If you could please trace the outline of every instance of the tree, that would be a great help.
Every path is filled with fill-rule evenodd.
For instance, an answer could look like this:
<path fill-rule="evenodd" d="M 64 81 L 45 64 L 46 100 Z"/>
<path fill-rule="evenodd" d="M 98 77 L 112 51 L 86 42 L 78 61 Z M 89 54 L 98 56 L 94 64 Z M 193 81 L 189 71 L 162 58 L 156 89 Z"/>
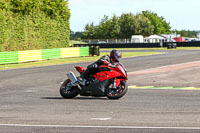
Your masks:
<path fill-rule="evenodd" d="M 131 13 L 127 13 L 129 14 L 122 14 L 119 19 L 120 31 L 120 38 L 130 38 L 132 34 L 133 35 L 136 34 L 135 31 L 135 16 Z"/>
<path fill-rule="evenodd" d="M 155 13 L 148 11 L 143 11 L 142 13 L 135 15 L 131 13 L 122 14 L 119 18 L 115 15 L 110 19 L 109 17 L 105 15 L 97 26 L 94 26 L 94 22 L 90 25 L 86 25 L 82 38 L 87 39 L 108 39 L 127 38 L 131 38 L 132 35 L 140 34 L 138 35 L 148 36 L 154 34 L 162 34 L 169 33 L 171 28 L 169 24 L 165 21 L 163 17 L 160 17 Z"/>
<path fill-rule="evenodd" d="M 81 36 L 82 36 L 82 32 L 73 32 L 71 29 L 70 31 L 70 40 L 80 40 Z"/>
<path fill-rule="evenodd" d="M 118 17 L 115 15 L 114 15 L 111 21 L 110 32 L 110 37 L 111 39 L 115 39 L 120 38 L 120 26 Z"/>
<path fill-rule="evenodd" d="M 135 34 L 139 35 L 148 36 L 152 35 L 153 33 L 154 27 L 151 23 L 149 19 L 144 16 L 140 14 L 138 14 L 137 16 L 136 14 L 135 20 L 136 18 L 135 25 Z"/>
<path fill-rule="evenodd" d="M 96 29 L 93 22 L 90 24 L 88 24 L 86 25 L 84 30 L 86 31 L 84 32 L 83 33 L 81 38 L 84 39 L 95 39 L 95 29 Z"/>
<path fill-rule="evenodd" d="M 103 39 L 111 38 L 110 37 L 110 31 L 111 21 L 108 16 L 104 15 L 103 19 L 100 21 L 99 26 L 97 26 L 97 29 L 96 38 Z"/>
<path fill-rule="evenodd" d="M 190 37 L 195 38 L 197 33 L 197 31 L 184 30 L 178 31 L 180 30 L 173 30 L 174 33 L 181 34 L 181 36 L 186 37 Z"/>
<path fill-rule="evenodd" d="M 149 19 L 154 27 L 153 35 L 154 34 L 162 34 L 169 33 L 171 28 L 169 23 L 166 22 L 163 17 L 159 17 L 156 13 L 149 11 L 142 11 L 142 15 L 143 15 Z"/>

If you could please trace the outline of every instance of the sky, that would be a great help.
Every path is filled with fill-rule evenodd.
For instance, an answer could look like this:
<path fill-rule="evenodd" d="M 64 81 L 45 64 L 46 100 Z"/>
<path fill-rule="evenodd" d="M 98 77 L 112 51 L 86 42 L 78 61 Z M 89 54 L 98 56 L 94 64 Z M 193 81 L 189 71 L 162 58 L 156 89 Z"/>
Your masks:
<path fill-rule="evenodd" d="M 69 7 L 71 14 L 70 22 L 70 26 L 71 30 L 75 32 L 80 31 L 84 31 L 85 25 L 94 22 L 95 25 L 98 25 L 101 20 L 105 14 L 111 18 L 114 14 L 120 17 L 122 13 L 131 13 L 136 14 L 141 12 L 145 10 L 149 10 L 154 12 L 158 14 L 159 16 L 163 16 L 167 22 L 169 22 L 172 29 L 183 30 L 200 30 L 200 0 L 69 0 Z"/>

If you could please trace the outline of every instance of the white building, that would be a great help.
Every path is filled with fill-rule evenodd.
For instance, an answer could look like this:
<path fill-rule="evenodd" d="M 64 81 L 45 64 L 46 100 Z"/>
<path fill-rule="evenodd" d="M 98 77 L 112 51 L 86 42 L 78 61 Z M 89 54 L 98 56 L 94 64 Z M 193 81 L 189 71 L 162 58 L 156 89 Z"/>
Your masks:
<path fill-rule="evenodd" d="M 131 43 L 143 43 L 144 41 L 144 37 L 141 35 L 132 35 L 131 38 Z"/>
<path fill-rule="evenodd" d="M 200 32 L 199 33 L 198 32 L 196 36 L 199 40 L 200 38 Z"/>
<path fill-rule="evenodd" d="M 173 33 L 171 34 L 162 34 L 161 36 L 165 37 L 166 39 L 170 39 L 178 37 L 182 37 L 181 36 L 180 34 Z"/>

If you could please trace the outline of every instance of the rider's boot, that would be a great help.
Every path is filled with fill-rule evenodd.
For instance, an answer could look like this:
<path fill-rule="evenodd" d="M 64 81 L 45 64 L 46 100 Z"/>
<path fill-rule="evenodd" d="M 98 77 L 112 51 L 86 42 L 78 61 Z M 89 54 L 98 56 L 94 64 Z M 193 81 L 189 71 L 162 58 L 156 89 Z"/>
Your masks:
<path fill-rule="evenodd" d="M 83 78 L 84 77 L 79 77 L 78 80 L 79 84 L 84 86 L 85 85 L 87 84 L 87 79 Z"/>

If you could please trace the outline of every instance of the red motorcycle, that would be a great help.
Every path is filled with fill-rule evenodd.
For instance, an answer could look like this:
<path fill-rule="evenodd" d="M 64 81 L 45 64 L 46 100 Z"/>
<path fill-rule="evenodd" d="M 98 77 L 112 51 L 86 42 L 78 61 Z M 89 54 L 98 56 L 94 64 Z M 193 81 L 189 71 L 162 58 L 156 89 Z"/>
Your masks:
<path fill-rule="evenodd" d="M 68 80 L 67 78 L 62 84 L 60 88 L 60 93 L 63 98 L 73 98 L 77 96 L 79 94 L 82 96 L 87 96 L 102 97 L 107 96 L 107 98 L 112 99 L 118 99 L 124 96 L 128 90 L 128 86 L 126 82 L 127 78 L 127 73 L 126 69 L 123 64 L 122 64 L 118 62 L 118 63 L 106 65 L 102 65 L 100 66 L 98 71 L 89 78 L 88 79 L 84 85 L 80 83 L 81 77 L 76 77 L 73 72 L 71 72 L 67 73 Z M 80 75 L 87 69 L 79 66 L 75 66 L 75 68 L 80 74 Z"/>

